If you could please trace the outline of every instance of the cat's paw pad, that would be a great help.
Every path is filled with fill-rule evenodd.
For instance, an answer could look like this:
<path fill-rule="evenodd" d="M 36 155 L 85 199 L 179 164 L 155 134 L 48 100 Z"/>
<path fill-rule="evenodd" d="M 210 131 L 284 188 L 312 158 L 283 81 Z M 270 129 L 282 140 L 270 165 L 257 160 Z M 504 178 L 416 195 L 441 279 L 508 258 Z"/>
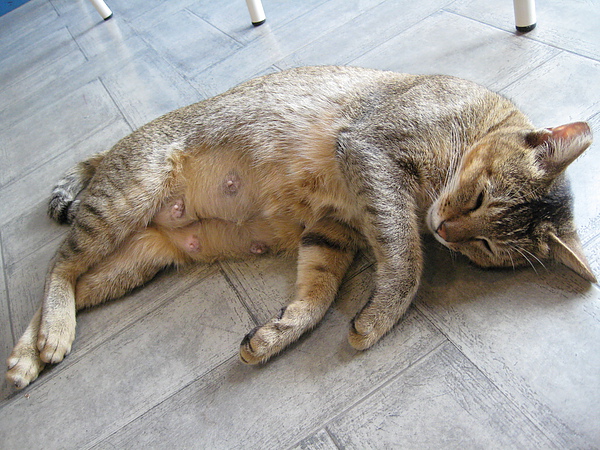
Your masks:
<path fill-rule="evenodd" d="M 7 361 L 8 369 L 6 376 L 7 381 L 18 389 L 23 389 L 36 379 L 45 366 L 44 362 L 40 359 L 39 354 L 35 348 L 20 348 L 16 347 L 11 354 Z"/>
<path fill-rule="evenodd" d="M 40 353 L 41 360 L 46 363 L 57 363 L 62 361 L 65 356 L 69 354 L 71 350 L 71 346 L 75 336 L 75 321 L 67 319 L 59 322 L 52 322 L 52 325 L 41 326 L 38 336 L 37 346 Z"/>

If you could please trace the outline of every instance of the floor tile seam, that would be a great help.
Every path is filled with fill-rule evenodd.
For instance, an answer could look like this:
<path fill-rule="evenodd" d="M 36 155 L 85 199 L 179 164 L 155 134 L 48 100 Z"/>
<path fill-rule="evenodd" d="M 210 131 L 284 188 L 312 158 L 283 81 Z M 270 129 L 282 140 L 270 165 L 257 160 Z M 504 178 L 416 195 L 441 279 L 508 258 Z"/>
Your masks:
<path fill-rule="evenodd" d="M 232 289 L 241 305 L 245 308 L 251 320 L 255 326 L 259 326 L 263 325 L 259 320 L 250 307 L 249 303 L 245 300 L 247 296 L 249 300 L 249 296 L 242 293 L 238 289 L 234 282 L 232 281 L 231 276 L 235 277 L 234 273 L 230 274 L 223 266 L 223 261 L 218 261 L 219 270 L 221 274 L 225 279 L 229 287 Z M 238 283 L 241 285 L 241 281 Z"/>
<path fill-rule="evenodd" d="M 97 80 L 98 79 L 111 101 L 117 109 L 119 113 L 125 121 L 129 127 L 132 132 L 137 128 L 133 122 L 130 119 L 127 114 L 122 107 L 115 97 L 109 89 L 103 79 L 103 76 L 98 76 Z"/>
<path fill-rule="evenodd" d="M 412 29 L 419 25 L 423 22 L 434 16 L 439 14 L 445 10 L 442 9 L 438 9 L 427 15 L 418 20 L 389 38 L 383 41 L 378 44 L 371 47 L 360 54 L 343 63 L 343 65 L 352 65 L 354 61 L 355 61 L 363 57 L 369 53 L 385 45 L 392 40 L 397 38 L 400 35 L 408 32 Z"/>
<path fill-rule="evenodd" d="M 9 321 L 8 326 L 10 327 L 10 331 L 12 339 L 12 347 L 16 342 L 16 335 L 14 329 L 13 312 L 11 306 L 11 299 L 8 284 L 8 275 L 6 271 L 4 244 L 3 241 L 3 231 L 0 227 L 0 261 L 2 265 L 4 287 L 5 293 L 5 299 L 7 306 L 8 317 Z"/>
<path fill-rule="evenodd" d="M 342 450 L 346 447 L 341 443 L 337 437 L 328 426 L 324 426 L 323 429 L 327 435 L 331 440 L 335 446 L 338 450 Z"/>
<path fill-rule="evenodd" d="M 200 20 L 212 28 L 225 36 L 240 46 L 240 48 L 244 47 L 246 44 L 240 41 L 233 36 L 228 33 L 207 20 L 194 12 L 194 11 L 190 10 L 188 5 L 188 7 L 182 9 L 181 11 L 184 11 L 190 14 L 196 18 Z"/>
<path fill-rule="evenodd" d="M 209 73 L 212 69 L 237 54 L 234 52 L 200 70 L 191 74 L 191 78 L 195 79 L 200 78 L 202 74 Z M 277 27 L 273 28 L 273 32 L 284 28 L 293 22 L 301 20 L 306 16 L 310 15 L 315 10 L 333 0 L 327 0 L 320 3 L 306 12 L 284 23 Z M 276 61 L 267 65 L 267 68 L 274 66 L 280 61 L 281 61 L 303 48 L 317 41 L 330 31 L 331 29 L 312 40 L 282 56 Z M 258 42 L 267 40 L 268 36 L 263 35 L 243 44 L 243 46 L 236 51 L 244 50 L 258 44 Z M 353 20 L 363 14 L 361 13 L 350 20 Z M 381 0 L 378 5 L 382 3 L 387 0 Z M 252 78 L 256 75 L 254 75 L 249 78 Z"/>
<path fill-rule="evenodd" d="M 186 72 L 181 70 L 167 58 L 155 48 L 151 46 L 146 51 L 153 53 L 156 58 L 160 59 L 161 62 L 166 65 L 189 87 L 198 94 L 199 101 L 206 99 L 206 95 L 201 91 L 196 86 L 190 79 L 190 78 Z M 142 37 L 138 35 L 138 37 Z"/>
<path fill-rule="evenodd" d="M 203 378 L 218 370 L 223 366 L 233 363 L 237 360 L 238 356 L 235 354 L 218 363 L 195 377 L 175 390 L 163 396 L 155 403 L 150 407 L 142 411 L 141 407 L 139 413 L 137 414 L 132 413 L 132 417 L 118 428 L 114 430 L 96 437 L 90 441 L 82 445 L 82 449 L 90 450 L 99 444 L 114 436 L 131 424 L 149 414 L 153 411 L 160 407 L 166 402 L 188 389 L 194 384 L 198 382 Z"/>
<path fill-rule="evenodd" d="M 74 49 L 71 51 L 66 53 L 62 53 L 56 50 L 53 52 L 54 56 L 47 60 L 42 63 L 32 72 L 24 76 L 18 76 L 10 80 L 10 82 L 6 84 L 6 87 L 11 87 L 18 83 L 20 83 L 34 76 L 52 64 L 56 63 L 58 61 L 74 51 L 76 50 Z M 77 49 L 81 52 L 84 57 L 87 61 L 87 57 L 73 37 L 69 29 L 65 26 L 64 28 L 69 35 Z M 32 43 L 29 47 L 36 45 L 38 43 Z M 27 52 L 24 49 L 23 53 Z M 14 57 L 19 55 L 13 55 Z"/>
<path fill-rule="evenodd" d="M 415 305 L 421 316 L 444 337 L 447 342 L 470 364 L 474 367 L 477 372 L 489 383 L 506 402 L 509 405 L 516 411 L 536 430 L 558 449 L 562 447 L 556 444 L 556 436 L 552 436 L 547 433 L 546 427 L 538 420 L 529 413 L 529 410 L 516 403 L 509 395 L 510 391 L 507 391 L 499 386 L 492 378 L 490 374 L 486 371 L 463 351 L 455 341 L 434 322 L 426 308 L 419 305 Z M 581 436 L 572 430 L 568 429 L 568 426 L 559 419 L 553 415 L 553 419 L 561 424 L 564 428 L 570 430 L 575 436 Z M 527 398 L 527 403 L 532 409 L 536 409 L 536 403 L 544 406 L 548 406 L 539 401 L 534 401 L 534 404 L 530 403 L 531 398 Z M 561 436 L 561 430 L 557 430 L 556 435 Z M 563 442 L 564 446 L 569 443 Z"/>
<path fill-rule="evenodd" d="M 561 55 L 560 51 L 555 52 L 557 53 L 552 54 L 546 59 L 542 61 L 538 64 L 534 66 L 529 70 L 516 77 L 516 78 L 505 85 L 496 89 L 496 92 L 501 94 L 505 91 L 525 78 L 531 75 L 531 73 L 539 69 L 545 65 L 549 63 Z"/>
<path fill-rule="evenodd" d="M 133 327 L 141 320 L 151 315 L 169 303 L 174 301 L 182 292 L 196 284 L 203 281 L 209 275 L 183 284 L 170 292 L 165 297 L 134 320 L 124 324 L 109 335 L 102 338 L 90 345 L 85 345 L 77 350 L 77 353 L 66 357 L 63 361 L 57 364 L 47 364 L 45 369 L 41 373 L 46 375 L 42 379 L 38 379 L 25 390 L 17 390 L 4 399 L 4 404 L 0 404 L 0 411 L 9 404 L 23 392 L 35 392 L 66 370 L 76 365 L 86 356 L 100 347 L 105 345 Z M 121 297 L 115 300 L 121 300 L 128 301 L 125 297 Z M 94 307 L 84 309 L 93 311 Z M 112 302 L 111 300 L 104 303 Z M 51 372 L 47 373 L 49 369 Z"/>
<path fill-rule="evenodd" d="M 68 146 L 62 151 L 56 154 L 47 160 L 20 173 L 13 179 L 0 186 L 0 192 L 35 172 L 45 165 L 50 163 L 61 157 L 66 153 L 75 148 L 91 136 L 101 132 L 116 123 L 123 118 L 115 118 L 102 126 L 98 127 L 93 130 L 86 136 L 78 140 L 74 143 Z M 19 216 L 10 216 L 10 218 L 0 221 L 0 227 L 4 227 Z M 11 265 L 22 260 L 22 259 L 35 251 L 34 249 L 32 252 L 12 262 Z M 43 202 L 47 202 L 47 198 L 39 201 L 36 205 Z M 50 185 L 48 191 L 48 199 L 50 196 Z M 57 182 L 60 176 L 61 175 L 57 175 L 56 180 Z M 131 129 L 130 123 L 126 122 Z"/>
<path fill-rule="evenodd" d="M 435 345 L 428 351 L 417 358 L 399 371 L 394 373 L 361 396 L 360 396 L 350 403 L 344 405 L 342 409 L 332 415 L 316 426 L 304 433 L 300 433 L 294 439 L 286 448 L 290 450 L 303 440 L 315 434 L 322 429 L 327 429 L 328 434 L 335 436 L 328 426 L 346 414 L 353 409 L 368 400 L 382 390 L 402 377 L 407 371 L 412 370 L 420 365 L 427 359 L 436 353 L 440 351 L 442 346 L 452 344 L 443 336 L 439 343 Z M 337 439 L 333 438 L 334 442 L 337 446 Z"/>
<path fill-rule="evenodd" d="M 371 11 L 376 8 L 379 7 L 388 0 L 379 0 L 378 3 L 367 9 L 361 13 L 354 17 L 349 20 L 342 23 L 338 26 L 334 26 L 334 27 L 326 30 L 325 33 L 318 36 L 314 39 L 297 48 L 284 56 L 277 61 L 272 65 L 275 66 L 279 62 L 284 60 L 288 58 L 294 54 L 301 51 L 301 50 L 310 46 L 322 39 L 327 35 L 336 31 L 346 26 L 351 22 L 358 19 Z M 314 7 L 308 12 L 302 14 L 294 20 L 299 20 L 306 16 L 310 14 L 316 9 L 327 3 L 333 0 L 327 0 Z M 345 62 L 341 64 L 348 64 L 348 62 Z M 286 23 L 291 23 L 291 20 Z"/>
<path fill-rule="evenodd" d="M 70 26 L 68 25 L 67 24 L 66 28 L 71 37 L 75 43 L 82 54 L 85 60 L 85 62 L 88 62 L 92 56 L 88 55 L 84 49 L 85 48 L 82 48 L 77 39 L 73 34 Z"/>
<path fill-rule="evenodd" d="M 515 30 L 505 28 L 467 15 L 462 14 L 456 11 L 449 10 L 445 7 L 441 9 L 447 13 L 470 20 L 494 29 L 505 32 L 518 37 L 524 39 L 568 53 L 596 62 L 600 62 L 600 58 L 595 58 L 588 55 L 581 54 L 574 50 L 561 47 L 559 45 L 548 42 L 542 39 L 526 33 L 520 33 Z"/>
<path fill-rule="evenodd" d="M 58 14 L 57 17 L 43 25 L 48 27 L 47 32 L 54 32 L 67 26 Z M 11 43 L 18 41 L 23 41 L 28 39 L 29 35 L 35 32 L 31 31 L 24 35 L 19 36 L 16 40 L 14 38 Z M 7 54 L 0 56 L 0 63 L 9 58 L 13 56 L 18 53 L 12 53 L 13 49 Z M 20 50 L 19 53 L 20 53 L 30 47 L 33 43 L 31 44 L 26 44 L 25 48 Z M 4 37 L 0 31 L 0 41 Z M 9 44 L 2 44 L 5 45 L 11 45 Z"/>

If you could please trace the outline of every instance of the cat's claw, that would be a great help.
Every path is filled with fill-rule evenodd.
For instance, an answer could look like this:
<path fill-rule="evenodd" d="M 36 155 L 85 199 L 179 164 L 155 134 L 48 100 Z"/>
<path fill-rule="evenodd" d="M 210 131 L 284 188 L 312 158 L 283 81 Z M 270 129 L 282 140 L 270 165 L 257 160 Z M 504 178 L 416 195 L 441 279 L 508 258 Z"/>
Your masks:
<path fill-rule="evenodd" d="M 7 381 L 18 389 L 23 389 L 36 379 L 45 366 L 44 362 L 40 358 L 38 352 L 33 348 L 22 348 L 16 347 L 7 361 L 8 369 L 6 376 Z"/>
<path fill-rule="evenodd" d="M 279 353 L 292 342 L 298 339 L 300 333 L 294 331 L 294 327 L 278 316 L 266 324 L 255 328 L 247 334 L 241 342 L 239 354 L 240 360 L 246 364 L 253 365 L 265 362 L 275 355 Z"/>
<path fill-rule="evenodd" d="M 67 320 L 57 322 L 52 322 L 52 326 L 42 326 L 39 332 L 37 346 L 40 353 L 40 358 L 43 362 L 55 364 L 62 361 L 66 355 L 70 354 L 72 343 L 75 337 L 75 321 Z"/>

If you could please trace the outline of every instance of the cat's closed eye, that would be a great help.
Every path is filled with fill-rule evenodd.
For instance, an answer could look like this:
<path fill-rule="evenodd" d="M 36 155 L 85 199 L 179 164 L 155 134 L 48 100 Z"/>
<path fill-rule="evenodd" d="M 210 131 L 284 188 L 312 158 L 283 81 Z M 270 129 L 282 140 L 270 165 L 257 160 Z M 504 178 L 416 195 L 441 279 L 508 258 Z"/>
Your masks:
<path fill-rule="evenodd" d="M 490 253 L 494 254 L 494 253 L 489 242 L 486 238 L 476 238 L 475 241 L 479 243 Z"/>
<path fill-rule="evenodd" d="M 479 194 L 476 200 L 474 207 L 471 208 L 470 212 L 473 212 L 477 210 L 482 206 L 484 199 L 484 191 L 482 190 Z"/>

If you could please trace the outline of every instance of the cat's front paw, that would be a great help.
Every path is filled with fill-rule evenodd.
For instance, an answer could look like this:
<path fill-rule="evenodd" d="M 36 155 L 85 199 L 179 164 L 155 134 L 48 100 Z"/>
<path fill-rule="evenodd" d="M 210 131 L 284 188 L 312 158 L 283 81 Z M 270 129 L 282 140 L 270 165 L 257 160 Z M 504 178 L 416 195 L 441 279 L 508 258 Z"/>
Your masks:
<path fill-rule="evenodd" d="M 351 328 L 349 332 L 348 339 L 351 346 L 357 350 L 366 350 L 375 344 L 391 327 L 388 327 L 387 324 L 379 324 L 370 317 L 365 317 L 361 314 L 354 319 L 351 323 Z"/>
<path fill-rule="evenodd" d="M 40 359 L 38 351 L 34 347 L 17 345 L 12 352 L 7 361 L 8 369 L 6 376 L 7 381 L 18 389 L 23 389 L 36 379 L 45 366 L 44 362 Z"/>
<path fill-rule="evenodd" d="M 245 336 L 241 343 L 239 355 L 242 362 L 252 365 L 265 362 L 270 358 L 280 352 L 291 343 L 297 340 L 304 330 L 300 325 L 297 317 L 284 316 L 286 308 L 283 308 L 277 316 L 263 326 L 256 327 Z M 287 308 L 289 310 L 294 308 Z"/>
<path fill-rule="evenodd" d="M 40 353 L 40 357 L 43 362 L 55 364 L 62 361 L 66 355 L 70 353 L 72 344 L 75 337 L 75 328 L 76 324 L 74 315 L 68 314 L 61 317 L 43 320 L 38 334 L 37 347 Z"/>
<path fill-rule="evenodd" d="M 241 342 L 239 354 L 240 360 L 246 364 L 253 365 L 265 362 L 274 355 L 280 352 L 285 347 L 278 342 L 281 341 L 277 338 L 277 334 L 268 324 L 261 327 L 257 327 L 247 334 Z"/>

